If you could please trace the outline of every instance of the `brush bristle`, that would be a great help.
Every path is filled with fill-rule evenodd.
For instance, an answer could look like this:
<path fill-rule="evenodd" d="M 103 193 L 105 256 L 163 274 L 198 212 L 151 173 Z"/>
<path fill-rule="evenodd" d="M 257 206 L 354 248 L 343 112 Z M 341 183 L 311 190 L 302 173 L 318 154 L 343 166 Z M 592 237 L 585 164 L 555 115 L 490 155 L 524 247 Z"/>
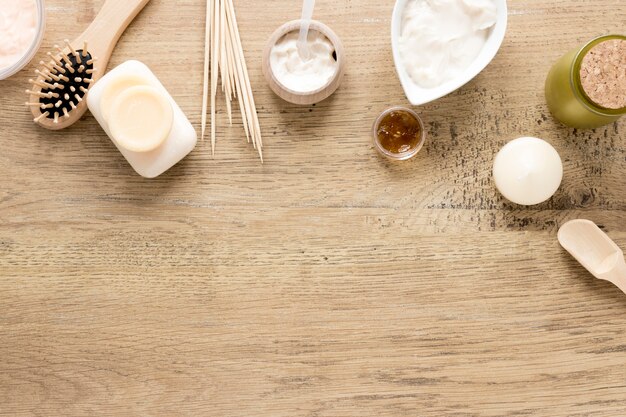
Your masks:
<path fill-rule="evenodd" d="M 60 118 L 69 118 L 71 111 L 77 107 L 87 93 L 93 81 L 91 75 L 94 71 L 95 58 L 90 54 L 85 43 L 83 49 L 75 50 L 67 40 L 66 42 L 67 50 L 55 45 L 59 53 L 55 55 L 48 52 L 50 59 L 49 63 L 41 62 L 41 68 L 35 71 L 38 77 L 36 80 L 30 80 L 33 85 L 33 89 L 26 92 L 38 96 L 39 104 L 42 114 L 34 120 L 38 122 L 44 118 L 51 119 L 56 125 Z"/>

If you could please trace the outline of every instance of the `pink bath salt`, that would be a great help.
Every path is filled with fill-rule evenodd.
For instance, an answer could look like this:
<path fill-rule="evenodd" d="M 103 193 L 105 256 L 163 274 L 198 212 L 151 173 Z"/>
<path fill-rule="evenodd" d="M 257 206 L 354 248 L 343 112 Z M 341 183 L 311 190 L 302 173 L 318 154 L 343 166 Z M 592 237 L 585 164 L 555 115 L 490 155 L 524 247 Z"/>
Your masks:
<path fill-rule="evenodd" d="M 38 28 L 39 20 L 38 6 L 35 0 L 0 0 L 0 69 L 5 69 L 14 65 L 29 51 L 36 37 Z"/>

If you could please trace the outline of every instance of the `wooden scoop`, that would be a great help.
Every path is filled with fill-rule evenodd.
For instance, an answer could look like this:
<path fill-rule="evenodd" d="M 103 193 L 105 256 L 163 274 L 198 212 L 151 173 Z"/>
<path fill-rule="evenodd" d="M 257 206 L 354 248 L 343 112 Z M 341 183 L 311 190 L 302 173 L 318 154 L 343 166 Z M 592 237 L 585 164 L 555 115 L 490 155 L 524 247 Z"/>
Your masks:
<path fill-rule="evenodd" d="M 558 234 L 558 238 L 561 245 L 566 250 L 583 266 L 593 275 L 597 278 L 609 281 L 626 293 L 626 262 L 622 251 L 609 236 L 605 233 L 594 223 L 588 220 L 578 219 L 567 222 L 561 227 Z"/>

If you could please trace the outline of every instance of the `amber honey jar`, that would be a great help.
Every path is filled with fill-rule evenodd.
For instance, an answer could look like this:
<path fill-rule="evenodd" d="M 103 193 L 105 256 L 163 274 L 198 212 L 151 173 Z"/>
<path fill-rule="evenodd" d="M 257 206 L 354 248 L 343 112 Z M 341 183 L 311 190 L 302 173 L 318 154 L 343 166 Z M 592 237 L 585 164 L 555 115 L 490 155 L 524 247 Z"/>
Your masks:
<path fill-rule="evenodd" d="M 421 118 L 413 111 L 407 108 L 401 107 L 393 107 L 384 111 L 377 119 L 373 127 L 373 138 L 375 146 L 381 154 L 391 159 L 400 161 L 409 159 L 415 156 L 421 149 L 425 140 L 425 130 Z"/>

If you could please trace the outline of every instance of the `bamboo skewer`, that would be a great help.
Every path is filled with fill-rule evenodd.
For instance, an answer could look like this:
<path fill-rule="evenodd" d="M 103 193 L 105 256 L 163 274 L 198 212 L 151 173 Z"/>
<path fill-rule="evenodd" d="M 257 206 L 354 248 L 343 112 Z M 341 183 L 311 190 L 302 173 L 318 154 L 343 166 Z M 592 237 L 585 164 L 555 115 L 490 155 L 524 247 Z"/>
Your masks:
<path fill-rule="evenodd" d="M 247 94 L 245 76 L 245 72 L 246 70 L 242 63 L 240 52 L 241 52 L 241 46 L 236 35 L 238 28 L 234 17 L 232 8 L 230 8 L 231 2 L 229 5 L 229 21 L 232 40 L 234 41 L 233 50 L 235 57 L 234 59 L 236 68 L 239 78 L 239 93 L 243 96 L 244 108 L 252 142 L 254 147 L 256 148 L 256 143 L 254 131 L 254 124 L 251 115 L 250 108 L 252 104 L 250 100 L 250 96 Z"/>
<path fill-rule="evenodd" d="M 221 0 L 218 0 L 218 16 L 215 18 L 219 19 L 219 29 L 220 27 L 219 36 L 219 50 L 216 52 L 219 54 L 219 58 L 218 58 L 221 81 L 221 85 L 222 93 L 226 91 L 225 85 L 226 83 L 226 72 L 228 69 L 224 59 L 225 35 L 224 29 L 225 27 L 225 11 L 223 3 Z"/>
<path fill-rule="evenodd" d="M 210 33 L 212 25 L 211 24 L 211 9 L 210 0 L 207 0 L 206 5 L 206 18 L 205 41 L 205 53 L 203 79 L 203 92 L 202 115 L 202 119 L 201 140 L 205 139 L 204 138 L 206 127 L 206 119 L 208 92 L 209 61 L 210 57 Z"/>
<path fill-rule="evenodd" d="M 226 43 L 226 55 L 228 64 L 231 70 L 229 71 L 229 80 L 228 80 L 230 87 L 231 95 L 231 99 L 238 94 L 236 94 L 236 89 L 234 77 L 234 72 L 232 69 L 235 67 L 231 41 L 229 36 Z"/>
<path fill-rule="evenodd" d="M 257 144 L 256 145 L 261 161 L 263 161 L 262 150 L 262 140 L 260 132 L 260 127 L 257 113 L 246 64 L 239 32 L 237 21 L 232 0 L 223 0 L 226 1 L 228 6 L 227 10 L 230 14 L 232 23 L 232 28 L 235 35 L 234 39 L 236 48 L 234 49 L 239 55 L 239 65 L 242 67 L 244 76 L 244 82 L 243 86 L 245 91 L 249 97 L 249 101 L 250 105 L 247 111 L 251 114 L 254 125 L 252 131 L 254 131 L 253 140 L 253 144 Z"/>
<path fill-rule="evenodd" d="M 247 140 L 248 138 L 252 139 L 253 146 L 256 148 L 256 144 L 254 139 L 253 130 L 253 126 L 250 122 L 249 115 L 249 109 L 250 105 L 249 101 L 249 97 L 247 94 L 243 94 L 243 85 L 244 81 L 243 70 L 240 64 L 239 59 L 235 58 L 234 60 L 237 79 L 238 81 L 238 88 L 239 94 L 238 94 L 240 101 L 240 106 L 245 116 L 242 113 L 242 118 L 244 121 L 244 126 L 247 126 Z M 232 18 L 229 11 L 229 29 L 231 36 L 231 40 L 235 40 L 234 33 L 234 29 L 232 23 Z"/>
<path fill-rule="evenodd" d="M 222 85 L 222 89 L 226 96 L 226 103 L 229 120 L 229 123 L 232 127 L 232 111 L 231 106 L 232 96 L 228 82 L 230 69 L 226 54 L 226 38 L 225 34 L 226 20 L 226 13 L 223 1 L 220 1 L 220 60 L 222 72 L 221 71 Z"/>
<path fill-rule="evenodd" d="M 211 20 L 212 24 L 211 39 L 211 142 L 212 154 L 214 156 L 216 136 L 215 112 L 217 90 L 218 74 L 217 70 L 218 66 L 217 58 L 218 42 L 219 44 L 218 33 L 219 27 L 217 27 L 217 23 L 216 14 L 219 0 L 211 0 L 212 6 L 211 12 L 212 16 Z"/>
<path fill-rule="evenodd" d="M 247 142 L 250 143 L 250 136 L 247 117 L 243 99 L 241 94 L 235 93 L 237 98 L 240 110 L 245 133 Z M 237 92 L 242 90 L 238 72 L 236 70 L 231 72 L 233 80 L 233 91 Z M 232 68 L 237 69 L 234 61 L 234 54 L 232 42 L 232 39 L 229 35 L 227 45 L 230 52 Z"/>
<path fill-rule="evenodd" d="M 246 138 L 257 151 L 262 163 L 263 159 L 262 149 L 263 145 L 259 121 L 238 27 L 233 0 L 207 0 L 205 39 L 205 49 L 202 114 L 202 139 L 206 131 L 208 96 L 210 83 L 211 152 L 214 156 L 216 140 L 216 98 L 219 85 L 226 98 L 226 108 L 230 125 L 232 125 L 232 101 L 235 96 L 238 102 Z"/>

